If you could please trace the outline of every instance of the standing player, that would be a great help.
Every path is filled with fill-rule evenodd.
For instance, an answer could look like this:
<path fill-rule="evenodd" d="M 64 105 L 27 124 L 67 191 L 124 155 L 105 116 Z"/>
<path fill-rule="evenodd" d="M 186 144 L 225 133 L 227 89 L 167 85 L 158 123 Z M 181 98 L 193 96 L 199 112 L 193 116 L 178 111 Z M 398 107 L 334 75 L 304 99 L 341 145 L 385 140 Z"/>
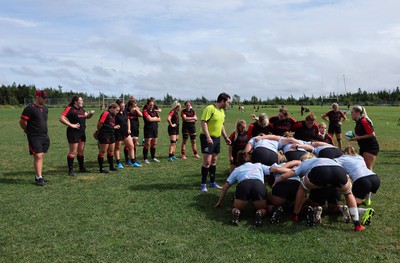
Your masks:
<path fill-rule="evenodd" d="M 115 144 L 115 139 L 114 130 L 120 128 L 120 126 L 115 124 L 115 115 L 119 112 L 119 107 L 117 103 L 112 103 L 109 107 L 109 109 L 101 114 L 100 118 L 97 125 L 97 129 L 99 145 L 98 161 L 99 167 L 99 173 L 109 173 L 109 170 L 103 169 L 104 156 L 107 151 L 107 159 L 111 171 L 116 171 L 113 163 L 113 159 Z"/>
<path fill-rule="evenodd" d="M 230 100 L 230 96 L 226 93 L 220 93 L 216 103 L 208 106 L 203 111 L 201 119 L 201 126 L 202 128 L 200 137 L 202 153 L 203 153 L 203 162 L 201 170 L 202 180 L 201 191 L 207 192 L 206 182 L 208 174 L 210 174 L 210 187 L 219 189 L 223 189 L 215 181 L 217 157 L 220 151 L 220 136 L 222 135 L 228 146 L 231 142 L 227 135 L 224 127 L 225 115 L 225 109 L 229 106 Z"/>
<path fill-rule="evenodd" d="M 339 110 L 339 106 L 338 103 L 333 103 L 332 106 L 332 110 L 323 114 L 322 119 L 326 121 L 329 121 L 329 124 L 328 133 L 333 137 L 334 134 L 336 134 L 336 138 L 338 143 L 338 148 L 341 149 L 342 147 L 342 143 L 341 128 L 342 122 L 346 122 L 347 118 L 345 114 Z M 328 118 L 330 120 L 327 120 L 327 116 Z M 341 122 L 342 118 L 344 120 Z"/>
<path fill-rule="evenodd" d="M 229 136 L 230 141 L 231 139 L 231 144 L 229 147 L 229 154 L 230 168 L 230 172 L 231 172 L 238 166 L 237 157 L 238 152 L 245 149 L 247 142 L 247 141 L 246 120 L 238 120 L 236 123 L 236 128 L 234 132 Z"/>
<path fill-rule="evenodd" d="M 142 117 L 143 115 L 135 100 L 129 100 L 128 104 L 127 105 L 128 118 L 130 122 L 131 134 L 132 139 L 134 147 L 134 156 L 137 157 L 137 153 L 136 148 L 138 142 L 139 136 L 139 117 Z M 127 166 L 132 164 L 130 159 L 129 158 L 129 152 L 127 147 L 124 148 L 124 153 Z"/>
<path fill-rule="evenodd" d="M 19 123 L 24 132 L 27 136 L 28 140 L 30 154 L 34 156 L 34 168 L 36 172 L 35 183 L 38 186 L 43 186 L 47 180 L 44 180 L 42 176 L 42 171 L 44 155 L 47 152 L 50 145 L 50 140 L 49 140 L 47 123 L 48 115 L 48 110 L 45 104 L 47 97 L 47 93 L 43 90 L 38 90 L 35 95 L 35 101 L 24 109 L 21 116 Z"/>
<path fill-rule="evenodd" d="M 128 149 L 128 157 L 130 161 L 130 166 L 137 167 L 142 167 L 137 161 L 135 157 L 134 145 L 132 139 L 130 135 L 131 131 L 130 122 L 128 119 L 128 115 L 125 109 L 125 105 L 119 98 L 116 102 L 120 108 L 118 112 L 115 116 L 115 125 L 119 125 L 119 129 L 115 129 L 115 141 L 116 139 L 114 153 L 118 169 L 122 169 L 124 168 L 120 160 L 120 148 L 123 141 L 126 149 Z"/>
<path fill-rule="evenodd" d="M 161 162 L 155 157 L 158 134 L 158 124 L 161 120 L 159 114 L 154 105 L 154 100 L 148 100 L 148 105 L 143 109 L 144 128 L 144 132 L 145 144 L 143 148 L 143 153 L 144 163 L 149 164 L 148 157 L 148 151 L 150 147 L 151 158 L 155 162 Z"/>
<path fill-rule="evenodd" d="M 77 158 L 79 165 L 79 172 L 84 173 L 90 172 L 84 167 L 84 151 L 86 139 L 86 133 L 85 135 L 86 125 L 86 119 L 90 119 L 93 115 L 94 111 L 90 112 L 86 112 L 83 108 L 83 101 L 82 97 L 73 96 L 67 108 L 63 112 L 60 117 L 59 121 L 68 127 L 67 130 L 67 138 L 69 145 L 69 152 L 67 158 L 68 172 L 69 176 L 75 176 L 73 165 L 75 154 L 78 153 Z"/>
<path fill-rule="evenodd" d="M 272 134 L 276 135 L 283 136 L 285 132 L 289 132 L 292 126 L 297 122 L 294 118 L 290 117 L 287 109 L 285 108 L 280 108 L 279 111 L 278 116 L 274 116 L 269 119 L 269 125 L 271 129 Z"/>
<path fill-rule="evenodd" d="M 182 126 L 182 135 L 183 139 L 182 143 L 181 148 L 182 159 L 186 159 L 186 144 L 189 137 L 190 137 L 192 149 L 194 154 L 195 159 L 196 158 L 200 158 L 200 157 L 197 152 L 196 141 L 196 128 L 195 123 L 198 119 L 196 113 L 191 106 L 191 102 L 189 100 L 185 102 L 185 108 L 182 110 L 181 115 L 183 123 Z"/>
<path fill-rule="evenodd" d="M 167 118 L 168 126 L 168 132 L 170 140 L 169 153 L 169 158 L 168 160 L 172 162 L 173 161 L 178 159 L 175 156 L 176 145 L 177 141 L 179 138 L 179 113 L 177 113 L 181 110 L 181 106 L 179 102 L 175 101 L 172 106 L 172 109 L 169 114 Z"/>

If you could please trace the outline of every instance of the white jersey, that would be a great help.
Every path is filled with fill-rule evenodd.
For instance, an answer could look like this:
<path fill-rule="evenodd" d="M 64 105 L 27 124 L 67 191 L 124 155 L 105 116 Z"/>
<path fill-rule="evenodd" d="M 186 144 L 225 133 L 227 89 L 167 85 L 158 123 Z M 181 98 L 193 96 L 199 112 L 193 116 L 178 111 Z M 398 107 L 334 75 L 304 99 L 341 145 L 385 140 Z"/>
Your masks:
<path fill-rule="evenodd" d="M 299 176 L 294 176 L 286 179 L 289 180 L 293 180 L 300 181 L 300 180 Z M 276 163 L 270 166 L 273 167 L 281 167 L 287 163 L 276 164 Z M 276 179 L 281 176 L 281 173 L 273 173 L 274 178 Z"/>
<path fill-rule="evenodd" d="M 326 166 L 340 166 L 337 162 L 331 159 L 327 158 L 313 158 L 305 160 L 301 163 L 301 164 L 293 169 L 296 175 L 300 177 L 307 176 L 311 170 L 315 167 Z"/>
<path fill-rule="evenodd" d="M 246 163 L 234 169 L 234 170 L 227 179 L 227 182 L 232 186 L 235 182 L 239 183 L 244 180 L 246 180 L 253 179 L 262 181 L 264 184 L 264 175 L 270 175 L 270 166 L 267 166 L 260 163 L 254 163 L 246 162 Z"/>
<path fill-rule="evenodd" d="M 255 138 L 257 137 L 254 137 L 250 139 L 248 143 L 252 145 L 253 149 L 260 147 L 266 148 L 275 152 L 278 153 L 279 143 L 279 141 L 266 139 L 262 139 L 257 142 L 256 142 Z"/>
<path fill-rule="evenodd" d="M 333 159 L 344 168 L 349 175 L 351 179 L 353 182 L 360 178 L 365 177 L 370 175 L 374 175 L 374 172 L 369 169 L 368 169 L 362 156 L 342 155 L 343 156 Z"/>

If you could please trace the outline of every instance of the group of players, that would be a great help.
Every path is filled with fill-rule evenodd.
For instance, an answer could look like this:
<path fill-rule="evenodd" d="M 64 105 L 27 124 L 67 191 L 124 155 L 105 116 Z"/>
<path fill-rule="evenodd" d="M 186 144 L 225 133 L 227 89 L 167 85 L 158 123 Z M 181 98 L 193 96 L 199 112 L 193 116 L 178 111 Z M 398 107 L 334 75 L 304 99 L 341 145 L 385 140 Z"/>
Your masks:
<path fill-rule="evenodd" d="M 297 222 L 303 210 L 309 225 L 313 225 L 321 221 L 322 207 L 328 202 L 326 213 L 335 213 L 342 212 L 346 221 L 353 221 L 355 225 L 354 231 L 362 231 L 375 211 L 371 208 L 358 208 L 363 203 L 370 205 L 370 193 L 376 193 L 380 184 L 379 179 L 372 170 L 379 149 L 372 123 L 362 106 L 354 106 L 351 111 L 351 118 L 356 122 L 354 138 L 347 138 L 351 141 L 357 141 L 360 149 L 360 155 L 356 154 L 353 147 L 348 147 L 342 152 L 341 122 L 347 120 L 346 115 L 340 111 L 337 103 L 332 104 L 332 110 L 322 115 L 322 119 L 329 122 L 328 134 L 325 123 L 316 124 L 316 116 L 312 113 L 308 114 L 303 121 L 297 121 L 290 116 L 286 108 L 281 108 L 278 115 L 270 118 L 264 113 L 257 117 L 252 115 L 255 122 L 250 124 L 248 128 L 244 119 L 237 122 L 235 131 L 228 138 L 223 125 L 225 116 L 224 111 L 229 104 L 230 98 L 228 94 L 222 92 L 218 97 L 217 102 L 205 108 L 201 117 L 201 151 L 203 155 L 201 191 L 207 192 L 206 179 L 209 173 L 211 181 L 210 186 L 222 190 L 216 207 L 220 207 L 227 191 L 234 183 L 238 183 L 232 211 L 232 224 L 238 224 L 240 215 L 245 205 L 251 200 L 256 208 L 256 225 L 261 226 L 263 217 L 267 214 L 271 215 L 271 223 L 279 223 L 285 204 L 294 203 L 292 219 Z M 133 97 L 126 104 L 119 100 L 109 106 L 100 116 L 94 136 L 98 141 L 98 157 L 99 171 L 103 173 L 124 168 L 120 160 L 120 149 L 123 141 L 124 147 L 125 164 L 134 167 L 142 167 L 136 157 L 136 147 L 139 137 L 139 118 L 143 118 L 144 128 L 143 162 L 149 164 L 148 154 L 149 150 L 152 162 L 160 162 L 156 157 L 156 150 L 161 110 L 155 104 L 154 98 L 149 99 L 141 110 Z M 42 176 L 43 154 L 48 150 L 50 143 L 47 133 L 47 119 L 48 111 L 44 104 L 48 95 L 40 89 L 36 94 L 35 102 L 25 108 L 21 116 L 20 124 L 28 138 L 30 154 L 34 155 L 35 185 L 42 186 L 47 182 Z M 73 162 L 76 154 L 81 174 L 89 172 L 84 165 L 84 151 L 86 139 L 86 119 L 93 117 L 94 111 L 86 112 L 83 107 L 83 99 L 75 95 L 60 117 L 60 122 L 67 126 L 67 137 L 69 144 L 69 151 L 67 156 L 68 174 L 74 176 Z M 168 161 L 173 161 L 177 159 L 175 155 L 176 146 L 179 135 L 179 114 L 183 120 L 182 133 L 181 159 L 186 159 L 186 142 L 190 139 L 194 157 L 199 158 L 196 147 L 196 130 L 195 123 L 198 119 L 189 101 L 185 101 L 184 109 L 175 101 L 167 118 L 170 141 Z M 229 157 L 231 165 L 231 174 L 222 188 L 215 181 L 216 162 L 219 151 L 219 138 L 222 135 L 229 146 Z M 347 205 L 339 205 L 340 197 L 343 193 Z M 264 181 L 264 176 L 272 191 L 268 195 Z M 107 153 L 108 169 L 104 169 L 104 157 Z M 334 146 L 332 135 L 336 135 L 338 147 Z M 114 167 L 114 155 L 116 162 Z"/>
<path fill-rule="evenodd" d="M 311 226 L 321 222 L 321 215 L 326 202 L 327 206 L 324 212 L 328 214 L 336 214 L 342 212 L 346 222 L 354 221 L 354 231 L 362 231 L 369 223 L 374 212 L 373 208 L 360 208 L 361 204 L 371 205 L 370 195 L 378 190 L 380 183 L 378 176 L 372 171 L 373 164 L 379 151 L 379 147 L 371 121 L 368 117 L 364 108 L 360 106 L 354 106 L 351 111 L 351 117 L 356 123 L 354 137 L 347 139 L 351 141 L 357 141 L 360 149 L 360 156 L 356 153 L 354 147 L 348 146 L 342 151 L 342 135 L 341 128 L 342 122 L 347 120 L 346 115 L 340 111 L 337 103 L 332 103 L 332 110 L 322 115 L 322 119 L 329 122 L 328 134 L 324 121 L 317 125 L 315 115 L 311 113 L 307 115 L 303 121 L 297 121 L 288 115 L 288 111 L 282 107 L 278 115 L 270 118 L 265 114 L 250 116 L 256 121 L 247 128 L 246 121 L 240 119 L 236 125 L 236 130 L 230 136 L 231 143 L 229 153 L 231 164 L 231 173 L 223 187 L 216 207 L 220 207 L 228 190 L 233 184 L 238 183 L 232 210 L 232 224 L 237 225 L 239 221 L 239 217 L 247 203 L 251 200 L 256 209 L 255 220 L 256 226 L 261 226 L 263 216 L 271 214 L 270 223 L 278 224 L 285 207 L 293 207 L 292 218 L 295 222 L 299 221 L 299 215 L 305 215 L 307 224 Z M 341 194 L 345 197 L 346 205 L 340 205 Z M 336 135 L 338 147 L 334 146 L 333 135 Z M 273 190 L 267 194 L 266 184 Z"/>

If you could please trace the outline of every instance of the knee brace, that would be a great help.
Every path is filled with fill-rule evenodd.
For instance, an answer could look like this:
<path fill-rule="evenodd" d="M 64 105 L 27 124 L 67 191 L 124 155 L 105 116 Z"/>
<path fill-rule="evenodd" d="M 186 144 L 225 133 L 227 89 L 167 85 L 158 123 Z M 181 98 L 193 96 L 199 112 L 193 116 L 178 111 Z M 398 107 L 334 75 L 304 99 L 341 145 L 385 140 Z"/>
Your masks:
<path fill-rule="evenodd" d="M 193 141 L 194 140 L 196 140 L 196 134 L 192 135 L 190 135 L 190 139 Z"/>
<path fill-rule="evenodd" d="M 183 134 L 182 137 L 184 139 L 188 139 L 189 138 L 189 134 Z"/>

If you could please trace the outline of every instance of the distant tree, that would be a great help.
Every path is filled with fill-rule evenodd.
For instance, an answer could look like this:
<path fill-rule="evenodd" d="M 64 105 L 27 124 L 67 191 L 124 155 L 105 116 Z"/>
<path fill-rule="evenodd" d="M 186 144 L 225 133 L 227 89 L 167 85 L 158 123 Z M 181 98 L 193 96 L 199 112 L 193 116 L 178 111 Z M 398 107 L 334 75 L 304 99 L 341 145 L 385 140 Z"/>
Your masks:
<path fill-rule="evenodd" d="M 234 93 L 232 103 L 240 103 L 241 97 L 239 95 L 235 94 Z"/>

